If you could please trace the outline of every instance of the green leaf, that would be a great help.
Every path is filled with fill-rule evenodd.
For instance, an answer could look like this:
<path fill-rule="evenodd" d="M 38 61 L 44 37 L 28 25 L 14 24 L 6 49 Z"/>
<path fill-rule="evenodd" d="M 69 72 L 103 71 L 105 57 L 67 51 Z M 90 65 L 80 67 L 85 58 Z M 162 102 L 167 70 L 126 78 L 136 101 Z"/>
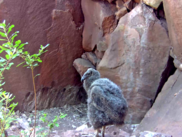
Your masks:
<path fill-rule="evenodd" d="M 13 28 L 15 27 L 15 25 L 11 25 L 8 30 L 8 34 L 12 29 Z"/>
<path fill-rule="evenodd" d="M 0 46 L 1 49 L 4 50 L 8 50 L 8 49 L 2 46 Z"/>
<path fill-rule="evenodd" d="M 13 35 L 12 33 L 11 39 L 12 44 L 14 40 L 14 39 L 17 35 L 15 32 Z"/>
<path fill-rule="evenodd" d="M 0 39 L 0 41 L 8 41 L 5 39 Z"/>
<path fill-rule="evenodd" d="M 7 54 L 5 55 L 7 60 L 8 60 L 10 59 L 10 55 Z"/>
<path fill-rule="evenodd" d="M 38 74 L 33 77 L 35 78 L 41 74 Z"/>
<path fill-rule="evenodd" d="M 9 67 L 10 67 L 15 64 L 12 62 L 10 64 L 9 62 Z"/>
<path fill-rule="evenodd" d="M 21 42 L 21 40 L 17 40 L 15 43 L 15 47 L 18 47 Z"/>
<path fill-rule="evenodd" d="M 39 62 L 42 63 L 42 60 L 40 58 L 36 60 Z"/>
<path fill-rule="evenodd" d="M 3 37 L 6 37 L 5 33 L 1 32 L 0 31 L 0 35 Z"/>
<path fill-rule="evenodd" d="M 61 114 L 60 117 L 62 119 L 66 117 L 68 115 L 66 114 Z"/>
<path fill-rule="evenodd" d="M 59 127 L 59 124 L 57 123 L 54 124 L 56 125 L 54 126 Z"/>
<path fill-rule="evenodd" d="M 5 50 L 0 50 L 0 54 L 1 53 Z"/>
<path fill-rule="evenodd" d="M 22 62 L 15 67 L 18 67 L 24 63 L 26 63 L 24 62 L 26 61 Z"/>
<path fill-rule="evenodd" d="M 24 43 L 23 44 L 19 44 L 21 45 L 17 48 L 20 49 L 26 45 L 28 44 Z"/>

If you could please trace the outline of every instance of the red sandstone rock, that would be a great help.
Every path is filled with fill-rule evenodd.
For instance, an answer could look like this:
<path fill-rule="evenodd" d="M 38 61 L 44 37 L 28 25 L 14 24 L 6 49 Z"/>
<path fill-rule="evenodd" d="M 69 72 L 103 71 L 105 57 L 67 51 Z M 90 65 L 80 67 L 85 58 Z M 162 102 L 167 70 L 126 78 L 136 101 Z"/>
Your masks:
<path fill-rule="evenodd" d="M 83 14 L 81 8 L 81 0 L 56 0 L 56 4 L 55 9 L 66 11 L 68 10 L 72 15 L 73 16 L 73 20 L 78 28 L 84 21 Z"/>
<path fill-rule="evenodd" d="M 36 53 L 38 50 L 41 44 L 44 45 L 49 43 L 48 52 L 42 56 L 43 62 L 39 68 L 35 69 L 35 74 L 40 74 L 42 75 L 36 78 L 37 97 L 38 102 L 37 107 L 39 109 L 47 108 L 57 106 L 61 106 L 67 103 L 72 104 L 79 102 L 75 99 L 79 97 L 81 83 L 79 74 L 76 71 L 72 65 L 74 59 L 80 57 L 83 52 L 82 45 L 82 39 L 81 37 L 82 33 L 80 28 L 77 27 L 83 23 L 83 17 L 81 9 L 81 0 L 58 0 L 54 1 L 44 0 L 29 0 L 25 1 L 19 0 L 13 1 L 7 0 L 0 3 L 0 19 L 1 21 L 5 19 L 9 23 L 15 24 L 15 27 L 13 31 L 21 31 L 17 39 L 21 39 L 23 43 L 24 42 L 29 42 L 29 45 L 24 48 L 31 53 Z M 18 64 L 23 60 L 19 59 L 19 58 L 15 60 L 15 66 L 9 71 L 5 73 L 6 82 L 5 89 L 6 91 L 11 92 L 16 96 L 15 101 L 18 101 L 19 103 L 18 109 L 31 111 L 34 107 L 34 99 L 32 81 L 31 75 L 31 71 L 25 68 L 20 67 L 16 68 L 16 64 Z M 53 8 L 58 9 L 52 12 Z"/>
<path fill-rule="evenodd" d="M 8 23 L 15 24 L 15 28 L 12 30 L 13 32 L 18 31 L 20 32 L 17 38 L 18 39 L 19 39 L 23 42 L 27 42 L 30 44 L 26 46 L 25 45 L 25 50 L 28 50 L 31 54 L 33 53 L 37 53 L 38 49 L 39 49 L 41 44 L 46 45 L 47 43 L 46 30 L 51 24 L 51 13 L 55 5 L 54 1 L 46 0 L 25 0 L 27 1 L 21 0 L 12 1 L 10 0 L 5 0 L 0 2 L 0 21 L 1 23 L 4 19 Z M 27 93 L 32 92 L 33 92 L 33 89 L 31 73 L 30 69 L 24 68 L 21 66 L 17 68 L 16 65 L 17 65 L 23 61 L 22 59 L 18 58 L 14 60 L 15 65 L 8 71 L 7 70 L 4 74 L 6 83 L 4 87 L 5 91 L 13 93 L 16 97 L 14 102 L 19 102 L 17 109 L 22 109 L 23 101 Z M 36 87 L 38 88 L 40 87 L 39 78 L 38 76 L 36 79 Z M 39 67 L 35 69 L 35 74 L 41 73 L 40 72 L 40 67 Z"/>
<path fill-rule="evenodd" d="M 161 77 L 161 75 L 164 70 L 168 60 L 170 43 L 166 32 L 164 28 L 162 27 L 160 22 L 155 16 L 152 9 L 148 7 L 144 4 L 143 4 L 136 7 L 129 13 L 120 19 L 119 23 L 116 29 L 112 32 L 108 38 L 108 47 L 102 59 L 97 68 L 100 73 L 102 77 L 107 77 L 109 78 L 120 86 L 128 102 L 129 106 L 129 110 L 126 119 L 127 122 L 135 123 L 139 123 L 142 119 L 147 111 L 150 109 L 151 105 L 150 101 L 154 99 Z"/>
<path fill-rule="evenodd" d="M 163 88 L 161 92 L 158 96 L 153 106 L 147 113 L 139 126 L 136 131 L 135 134 L 142 131 L 148 130 L 156 132 L 160 132 L 171 135 L 174 137 L 181 137 L 182 133 L 181 129 L 182 127 L 182 116 L 181 118 L 182 110 L 182 102 L 181 97 L 182 99 L 182 83 L 181 85 L 182 77 L 182 72 L 181 72 L 178 70 L 177 70 L 174 75 L 171 76 L 166 83 Z"/>
<path fill-rule="evenodd" d="M 107 2 L 100 1 L 82 0 L 82 8 L 84 15 L 85 20 L 84 27 L 83 36 L 83 40 L 82 45 L 83 43 L 83 49 L 87 51 L 92 51 L 97 43 L 98 43 L 103 36 L 104 34 L 104 32 L 109 33 L 113 31 L 113 25 L 116 25 L 112 17 L 116 11 L 116 9 L 115 5 L 111 4 L 110 4 Z M 108 23 L 107 19 L 107 18 L 112 21 Z M 102 29 L 107 30 L 107 31 L 102 31 L 104 30 Z M 108 30 L 112 30 L 110 31 L 108 31 Z M 108 29 L 105 29 L 106 28 Z"/>
<path fill-rule="evenodd" d="M 181 63 L 182 61 L 182 47 L 181 49 L 182 45 L 182 17 L 181 19 L 182 11 L 182 1 L 180 0 L 164 0 L 163 3 L 165 14 L 167 22 L 169 32 L 169 36 L 171 41 L 171 43 L 174 49 L 173 48 L 174 52 L 174 53 L 177 57 L 177 58 Z"/>

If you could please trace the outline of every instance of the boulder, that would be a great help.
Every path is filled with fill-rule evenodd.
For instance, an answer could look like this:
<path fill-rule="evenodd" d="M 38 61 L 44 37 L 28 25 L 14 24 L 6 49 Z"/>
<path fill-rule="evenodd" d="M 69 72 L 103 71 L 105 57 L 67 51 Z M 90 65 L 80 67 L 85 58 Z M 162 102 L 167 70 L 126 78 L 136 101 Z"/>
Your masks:
<path fill-rule="evenodd" d="M 182 62 L 182 47 L 181 49 L 182 41 L 182 17 L 181 19 L 182 11 L 182 1 L 180 0 L 164 0 L 163 3 L 165 14 L 167 22 L 167 26 L 168 26 L 170 40 L 173 47 L 174 54 L 176 55 L 178 60 L 181 62 Z"/>
<path fill-rule="evenodd" d="M 25 50 L 27 50 L 32 54 L 38 52 L 40 45 L 45 45 L 48 43 L 51 45 L 47 48 L 48 52 L 42 55 L 43 63 L 39 67 L 35 69 L 34 74 L 42 74 L 35 79 L 37 92 L 37 96 L 38 100 L 37 109 L 41 109 L 46 108 L 57 106 L 61 106 L 67 103 L 72 103 L 70 104 L 78 103 L 78 96 L 77 96 L 80 92 L 81 83 L 79 74 L 76 71 L 72 65 L 73 61 L 77 58 L 81 56 L 83 52 L 82 45 L 82 32 L 83 16 L 81 8 L 81 0 L 58 0 L 54 1 L 44 0 L 45 1 L 37 0 L 26 0 L 28 1 L 18 0 L 15 2 L 9 0 L 5 0 L 0 5 L 0 21 L 5 19 L 7 23 L 15 24 L 13 31 L 21 31 L 17 38 L 24 42 L 29 42 L 29 45 L 25 46 Z M 8 92 L 12 92 L 16 97 L 14 102 L 19 102 L 17 109 L 31 111 L 34 107 L 34 97 L 31 73 L 29 69 L 21 67 L 21 66 L 17 68 L 16 65 L 23 61 L 22 59 L 18 58 L 14 61 L 15 65 L 10 70 L 5 73 L 5 79 L 6 83 L 4 89 Z"/>
<path fill-rule="evenodd" d="M 88 60 L 80 58 L 78 58 L 74 60 L 73 65 L 77 71 L 80 75 L 82 77 L 85 72 L 86 72 L 88 68 L 94 68 L 95 70 L 95 66 Z"/>
<path fill-rule="evenodd" d="M 182 72 L 178 70 L 176 70 L 175 74 L 170 77 L 164 86 L 162 90 L 158 96 L 153 106 L 148 112 L 145 117 L 140 124 L 135 132 L 136 133 L 143 131 L 147 131 L 145 130 L 156 132 L 160 132 L 171 135 L 171 136 L 176 137 L 181 137 L 182 133 L 181 129 L 182 127 L 182 119 L 181 115 L 182 113 L 182 109 L 181 104 L 182 106 L 182 99 L 181 101 L 182 95 L 182 87 L 181 83 L 182 79 Z"/>
<path fill-rule="evenodd" d="M 103 36 L 103 35 L 107 33 L 111 33 L 114 29 L 116 25 L 116 22 L 114 16 L 113 16 L 117 10 L 114 4 L 111 4 L 107 2 L 101 1 L 83 0 L 82 1 L 82 8 L 85 20 L 84 25 L 83 36 L 83 40 L 82 45 L 83 43 L 83 49 L 86 51 L 94 51 L 92 50 L 96 47 L 95 46 L 100 40 Z"/>
<path fill-rule="evenodd" d="M 144 3 L 149 6 L 155 9 L 157 9 L 161 3 L 163 1 L 161 0 L 143 0 L 143 4 Z"/>
<path fill-rule="evenodd" d="M 168 36 L 165 29 L 162 26 L 160 22 L 156 17 L 152 9 L 144 4 L 141 4 L 134 8 L 132 11 L 121 18 L 116 29 L 110 35 L 107 39 L 107 43 L 108 47 L 104 54 L 102 59 L 97 68 L 100 73 L 102 77 L 106 77 L 110 79 L 120 86 L 123 91 L 124 95 L 127 100 L 129 105 L 129 109 L 128 114 L 126 117 L 126 122 L 131 123 L 139 123 L 142 119 L 151 106 L 151 103 L 154 98 L 161 79 L 161 75 L 164 70 L 168 60 L 170 43 Z"/>
<path fill-rule="evenodd" d="M 97 65 L 98 60 L 96 56 L 93 52 L 86 52 L 84 53 L 87 59 L 95 66 Z"/>

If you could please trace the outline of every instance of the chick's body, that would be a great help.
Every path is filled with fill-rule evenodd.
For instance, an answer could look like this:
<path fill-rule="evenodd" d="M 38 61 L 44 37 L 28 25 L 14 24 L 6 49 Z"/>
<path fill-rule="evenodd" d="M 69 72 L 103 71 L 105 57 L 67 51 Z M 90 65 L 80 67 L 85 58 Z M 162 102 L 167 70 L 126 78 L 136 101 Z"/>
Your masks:
<path fill-rule="evenodd" d="M 100 78 L 100 76 L 99 72 L 93 69 L 88 69 L 83 76 L 82 79 L 84 79 L 84 87 L 87 93 L 88 97 L 87 104 L 88 102 L 88 118 L 91 124 L 92 126 L 93 124 L 94 129 L 98 129 L 104 126 L 115 124 L 123 124 L 126 113 L 128 108 L 126 100 L 122 94 L 122 92 L 120 88 L 114 83 L 108 79 L 106 78 Z"/>

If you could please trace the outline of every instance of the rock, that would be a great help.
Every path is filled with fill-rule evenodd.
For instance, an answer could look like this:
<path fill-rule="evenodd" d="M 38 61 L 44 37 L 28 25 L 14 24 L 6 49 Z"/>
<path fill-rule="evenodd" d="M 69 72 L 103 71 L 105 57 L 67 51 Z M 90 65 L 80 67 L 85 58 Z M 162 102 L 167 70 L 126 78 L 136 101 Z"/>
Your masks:
<path fill-rule="evenodd" d="M 75 129 L 75 131 L 82 131 L 86 129 L 87 127 L 88 129 L 88 126 L 84 124 L 84 125 L 81 126 Z"/>
<path fill-rule="evenodd" d="M 20 33 L 16 39 L 20 39 L 23 43 L 28 41 L 29 45 L 25 46 L 25 50 L 28 50 L 31 54 L 33 53 L 37 53 L 38 49 L 39 49 L 40 45 L 46 45 L 47 43 L 46 31 L 44 30 L 49 27 L 50 27 L 51 23 L 51 13 L 54 7 L 55 3 L 54 1 L 44 0 L 45 1 L 37 0 L 26 0 L 28 1 L 19 0 L 15 1 L 5 0 L 6 1 L 1 1 L 0 16 L 0 21 L 6 20 L 7 23 L 15 24 L 15 28 L 11 32 L 20 31 Z M 18 103 L 18 107 L 17 105 L 16 109 L 22 109 L 23 101 L 27 93 L 33 91 L 32 80 L 31 74 L 30 70 L 21 66 L 16 68 L 16 64 L 17 65 L 23 61 L 22 59 L 18 58 L 17 57 L 14 61 L 15 65 L 8 71 L 5 72 L 4 75 L 6 83 L 3 88 L 8 92 L 14 93 L 12 94 L 16 96 L 16 97 L 14 101 Z M 39 69 L 41 68 L 39 66 L 36 70 L 35 68 L 35 74 L 36 74 L 40 73 Z M 36 80 L 36 84 L 38 87 L 39 83 L 38 79 L 36 79 Z M 2 42 L 0 42 L 1 46 Z M 40 11 L 41 8 L 41 13 Z"/>
<path fill-rule="evenodd" d="M 79 88 L 81 85 L 80 78 L 78 74 L 72 65 L 73 61 L 81 55 L 83 51 L 81 44 L 81 33 L 77 30 L 76 25 L 72 20 L 72 15 L 67 11 L 58 10 L 54 10 L 52 14 L 53 20 L 52 25 L 47 31 L 48 44 L 52 45 L 47 48 L 48 52 L 45 53 L 45 55 L 40 72 L 41 73 L 40 78 L 40 85 L 43 85 L 39 90 L 37 95 L 39 99 L 38 102 L 37 109 L 41 109 L 49 107 L 57 107 L 65 105 L 66 103 L 70 104 L 74 104 L 74 100 L 76 105 L 79 101 L 76 94 L 80 91 Z M 33 101 L 30 105 L 30 101 L 32 98 L 32 94 L 29 94 L 25 100 L 24 110 L 30 111 L 34 105 Z M 64 95 L 64 99 L 60 99 L 63 97 Z M 73 95 L 68 95 L 71 93 Z M 57 94 L 57 97 L 54 95 Z M 29 108 L 26 107 L 29 106 Z"/>
<path fill-rule="evenodd" d="M 168 135 L 160 133 L 152 132 L 148 131 L 144 131 L 144 132 L 139 133 L 139 135 L 135 136 L 136 135 L 132 136 L 130 137 L 173 137 L 170 135 Z"/>
<path fill-rule="evenodd" d="M 77 71 L 80 75 L 81 76 L 85 73 L 88 68 L 95 68 L 95 66 L 89 61 L 85 59 L 77 58 L 79 59 L 74 60 L 73 65 Z"/>
<path fill-rule="evenodd" d="M 135 132 L 135 134 L 139 132 L 146 131 L 160 132 L 163 133 L 168 134 L 174 137 L 181 137 L 182 133 L 181 129 L 182 125 L 182 116 L 181 118 L 182 110 L 181 106 L 182 104 L 182 99 L 181 101 L 182 95 L 182 87 L 181 83 L 182 79 L 182 72 L 181 72 L 178 70 L 176 70 L 175 74 L 170 77 L 164 86 L 162 90 L 159 94 L 153 106 L 148 112 Z"/>
<path fill-rule="evenodd" d="M 98 59 L 102 59 L 102 58 L 104 55 L 104 51 L 100 51 L 96 49 L 94 52 Z"/>
<path fill-rule="evenodd" d="M 25 50 L 27 50 L 32 54 L 38 52 L 40 45 L 45 45 L 49 42 L 48 52 L 42 55 L 43 63 L 37 68 L 34 71 L 35 74 L 42 74 L 35 79 L 36 87 L 39 97 L 41 98 L 38 102 L 37 109 L 41 109 L 52 106 L 61 106 L 65 104 L 70 102 L 55 101 L 62 100 L 62 96 L 70 98 L 71 96 L 67 95 L 69 92 L 65 93 L 63 89 L 71 86 L 74 92 L 70 92 L 76 95 L 80 90 L 81 83 L 79 75 L 76 71 L 72 65 L 73 61 L 77 58 L 81 56 L 83 52 L 82 45 L 82 29 L 81 24 L 83 24 L 83 16 L 81 8 L 81 0 L 58 0 L 54 1 L 44 0 L 45 1 L 37 0 L 26 0 L 28 1 L 18 0 L 15 3 L 9 0 L 5 0 L 7 1 L 2 1 L 0 11 L 0 19 L 1 21 L 5 19 L 7 23 L 15 24 L 13 31 L 21 31 L 17 38 L 23 42 L 28 42 L 30 45 L 25 46 Z M 14 61 L 15 64 L 10 70 L 4 73 L 6 83 L 4 89 L 13 93 L 16 97 L 14 102 L 18 102 L 18 106 L 16 109 L 31 111 L 34 107 L 34 96 L 32 82 L 31 71 L 28 69 L 21 67 L 21 66 L 17 68 L 16 65 L 22 62 L 22 59 L 18 58 Z M 79 102 L 75 99 L 71 99 L 72 101 Z M 57 97 L 54 97 L 56 93 Z"/>
<path fill-rule="evenodd" d="M 97 45 L 97 50 L 100 51 L 104 51 L 105 52 L 107 50 L 108 46 L 106 41 L 104 39 L 103 41 L 99 41 Z"/>
<path fill-rule="evenodd" d="M 109 4 L 108 2 L 98 1 L 86 0 L 82 0 L 82 9 L 84 14 L 85 20 L 83 34 L 83 39 L 82 43 L 83 45 L 83 49 L 86 51 L 93 51 L 93 50 L 95 46 L 100 40 L 103 37 L 104 33 L 111 33 L 109 32 L 113 31 L 114 27 L 116 25 L 116 21 L 115 23 L 113 16 L 116 11 L 116 8 L 114 4 Z M 111 31 L 107 31 L 110 30 L 112 30 Z M 103 30 L 104 28 L 104 32 Z"/>
<path fill-rule="evenodd" d="M 73 20 L 77 27 L 79 27 L 84 21 L 83 14 L 81 8 L 81 0 L 56 0 L 55 9 L 59 10 L 68 11 L 72 14 Z"/>
<path fill-rule="evenodd" d="M 122 5 L 125 7 L 130 11 L 139 4 L 137 4 L 137 3 L 132 0 L 128 0 L 127 2 Z"/>
<path fill-rule="evenodd" d="M 93 52 L 85 52 L 85 54 L 88 60 L 95 66 L 97 65 L 97 62 L 98 60 L 96 56 Z"/>
<path fill-rule="evenodd" d="M 182 26 L 181 28 L 182 20 L 181 16 L 182 14 L 182 1 L 180 0 L 164 0 L 163 3 L 165 14 L 167 22 L 167 26 L 168 26 L 170 40 L 173 47 L 174 53 L 177 57 L 177 58 L 181 63 L 182 61 L 182 51 L 181 47 L 182 43 Z"/>
<path fill-rule="evenodd" d="M 115 13 L 116 17 L 117 21 L 118 20 L 127 13 L 128 13 L 127 9 L 128 8 L 124 7 L 122 8 Z"/>
<path fill-rule="evenodd" d="M 151 8 L 157 9 L 161 3 L 163 1 L 161 0 L 143 0 L 143 4 L 144 3 L 147 5 L 153 7 Z"/>
<path fill-rule="evenodd" d="M 154 98 L 161 78 L 161 75 L 164 70 L 168 60 L 169 52 L 170 42 L 165 30 L 161 25 L 160 21 L 156 17 L 151 8 L 146 6 L 145 4 L 141 4 L 136 7 L 129 13 L 120 19 L 119 23 L 116 29 L 110 35 L 107 40 L 108 47 L 104 54 L 102 59 L 97 68 L 100 73 L 102 77 L 106 77 L 110 79 L 120 86 L 123 91 L 124 95 L 127 100 L 129 105 L 129 109 L 128 114 L 126 118 L 126 123 L 139 123 L 142 119 L 151 106 L 151 102 Z"/>
<path fill-rule="evenodd" d="M 25 120 L 27 119 L 21 118 L 19 118 L 17 119 L 18 123 L 19 127 L 20 127 L 25 130 L 28 129 L 29 129 L 29 123 Z"/>
<path fill-rule="evenodd" d="M 104 36 L 111 33 L 112 32 L 113 32 L 117 25 L 117 20 L 115 19 L 115 15 L 110 15 L 112 16 L 106 17 L 104 18 L 102 24 L 103 36 Z"/>

